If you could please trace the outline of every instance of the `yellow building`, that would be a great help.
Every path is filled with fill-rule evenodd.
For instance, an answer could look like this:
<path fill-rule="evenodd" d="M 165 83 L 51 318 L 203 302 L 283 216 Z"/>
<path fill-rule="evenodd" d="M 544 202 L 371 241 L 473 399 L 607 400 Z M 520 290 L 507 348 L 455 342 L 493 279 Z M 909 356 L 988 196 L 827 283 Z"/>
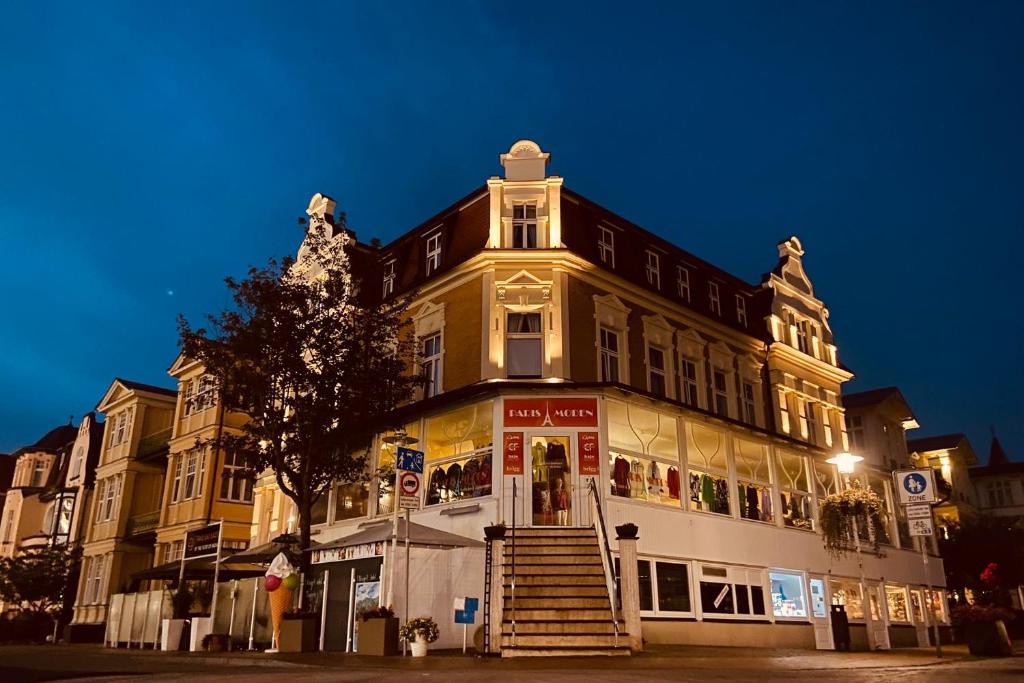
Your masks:
<path fill-rule="evenodd" d="M 243 549 L 248 546 L 252 516 L 253 482 L 240 456 L 208 445 L 225 433 L 237 432 L 245 417 L 225 410 L 214 379 L 198 362 L 179 356 L 168 371 L 178 384 L 170 448 L 157 530 L 155 565 L 179 561 L 183 554 L 186 531 L 224 520 L 224 548 L 229 549 Z"/>
<path fill-rule="evenodd" d="M 82 564 L 71 629 L 74 640 L 100 640 L 106 620 L 108 599 L 111 594 L 128 590 L 133 574 L 150 566 L 172 420 L 175 394 L 173 390 L 115 378 L 96 409 L 106 415 L 103 442 L 97 467 L 91 504 L 87 513 Z"/>
<path fill-rule="evenodd" d="M 939 533 L 949 522 L 958 522 L 978 515 L 974 488 L 971 482 L 969 468 L 978 465 L 978 459 L 967 437 L 960 433 L 907 440 L 907 447 L 915 467 L 930 467 L 934 470 L 938 490 L 946 492 L 947 497 L 941 504 L 934 507 L 935 522 Z"/>

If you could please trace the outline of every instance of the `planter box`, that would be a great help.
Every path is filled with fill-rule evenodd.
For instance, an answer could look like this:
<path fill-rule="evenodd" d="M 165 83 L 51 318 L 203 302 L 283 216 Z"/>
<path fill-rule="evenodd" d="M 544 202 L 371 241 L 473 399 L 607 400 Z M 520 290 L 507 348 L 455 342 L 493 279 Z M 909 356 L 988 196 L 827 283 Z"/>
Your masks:
<path fill-rule="evenodd" d="M 186 619 L 163 619 L 161 633 L 161 649 L 165 651 L 176 651 L 181 649 L 181 638 Z"/>
<path fill-rule="evenodd" d="M 1008 636 L 1004 622 L 1000 620 L 995 622 L 979 623 L 973 623 L 966 626 L 965 633 L 970 653 L 974 655 L 991 656 L 1010 656 L 1012 652 L 1011 643 Z"/>
<path fill-rule="evenodd" d="M 317 649 L 317 616 L 311 615 L 299 618 L 286 618 L 282 620 L 278 648 L 278 652 L 287 653 L 312 652 Z"/>
<path fill-rule="evenodd" d="M 359 623 L 358 653 L 363 655 L 384 656 L 394 656 L 398 654 L 398 646 L 399 618 L 373 618 Z"/>
<path fill-rule="evenodd" d="M 190 651 L 194 652 L 198 652 L 203 650 L 202 644 L 204 637 L 212 631 L 212 619 L 209 617 L 193 617 L 191 621 L 190 646 Z"/>

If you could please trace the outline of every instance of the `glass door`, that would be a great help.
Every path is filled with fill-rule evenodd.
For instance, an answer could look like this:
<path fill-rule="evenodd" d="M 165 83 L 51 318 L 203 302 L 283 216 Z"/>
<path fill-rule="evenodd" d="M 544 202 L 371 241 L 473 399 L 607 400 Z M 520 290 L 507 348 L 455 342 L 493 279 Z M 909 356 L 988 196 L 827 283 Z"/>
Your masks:
<path fill-rule="evenodd" d="M 816 650 L 834 650 L 835 646 L 831 626 L 824 578 L 810 578 L 811 618 L 814 630 Z"/>
<path fill-rule="evenodd" d="M 574 524 L 572 485 L 572 472 L 570 462 L 571 447 L 569 436 L 531 436 L 530 441 L 530 495 L 532 515 L 531 520 L 533 526 L 570 526 Z"/>

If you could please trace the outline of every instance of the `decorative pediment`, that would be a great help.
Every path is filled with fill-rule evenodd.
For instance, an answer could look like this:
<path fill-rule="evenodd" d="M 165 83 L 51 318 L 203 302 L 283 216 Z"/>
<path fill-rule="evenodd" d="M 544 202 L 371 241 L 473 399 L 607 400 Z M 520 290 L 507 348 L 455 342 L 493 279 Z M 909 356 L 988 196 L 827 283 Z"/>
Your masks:
<path fill-rule="evenodd" d="M 525 310 L 534 310 L 549 302 L 551 298 L 552 281 L 542 280 L 526 270 L 521 270 L 506 280 L 495 281 L 496 299 L 510 308 L 521 308 Z"/>
<path fill-rule="evenodd" d="M 716 341 L 708 345 L 708 350 L 709 358 L 713 367 L 721 370 L 730 371 L 734 370 L 733 361 L 735 355 L 728 345 L 720 341 Z"/>
<path fill-rule="evenodd" d="M 656 346 L 663 348 L 671 348 L 673 341 L 673 328 L 663 316 L 659 314 L 647 315 L 642 317 L 644 328 L 644 334 L 648 342 Z"/>
<path fill-rule="evenodd" d="M 414 322 L 416 336 L 421 338 L 439 331 L 443 330 L 445 319 L 445 303 L 437 304 L 428 301 L 424 303 L 412 317 Z"/>
<path fill-rule="evenodd" d="M 691 359 L 702 359 L 704 356 L 704 349 L 707 342 L 695 329 L 691 328 L 676 331 L 676 342 L 681 354 Z"/>
<path fill-rule="evenodd" d="M 595 306 L 595 317 L 599 323 L 618 330 L 624 330 L 628 329 L 627 321 L 630 310 L 615 294 L 608 294 L 606 295 L 594 295 L 593 299 Z"/>

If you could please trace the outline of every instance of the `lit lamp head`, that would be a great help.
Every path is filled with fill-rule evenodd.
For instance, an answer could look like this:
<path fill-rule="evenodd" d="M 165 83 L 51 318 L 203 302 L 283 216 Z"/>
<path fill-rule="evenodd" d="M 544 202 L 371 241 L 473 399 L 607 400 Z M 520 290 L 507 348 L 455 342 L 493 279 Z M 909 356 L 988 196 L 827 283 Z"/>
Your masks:
<path fill-rule="evenodd" d="M 864 457 L 847 452 L 841 452 L 825 461 L 837 466 L 838 471 L 842 474 L 851 474 L 854 472 L 856 463 L 863 461 Z"/>

